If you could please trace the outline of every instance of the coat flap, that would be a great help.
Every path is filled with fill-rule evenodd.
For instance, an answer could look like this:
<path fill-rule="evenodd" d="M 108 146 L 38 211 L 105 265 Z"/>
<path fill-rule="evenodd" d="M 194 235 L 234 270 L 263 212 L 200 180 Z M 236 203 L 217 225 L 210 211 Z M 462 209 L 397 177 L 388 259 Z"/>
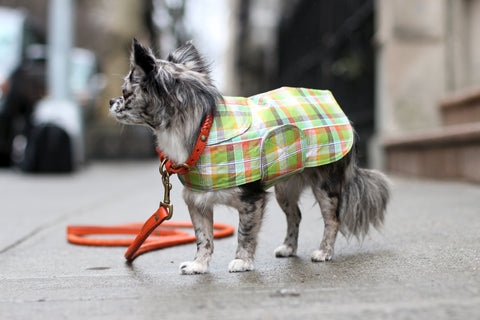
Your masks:
<path fill-rule="evenodd" d="M 240 97 L 224 97 L 224 103 L 216 105 L 215 116 L 208 140 L 207 145 L 214 145 L 229 140 L 242 134 L 250 128 L 252 120 L 252 117 L 249 105 L 249 99 Z"/>

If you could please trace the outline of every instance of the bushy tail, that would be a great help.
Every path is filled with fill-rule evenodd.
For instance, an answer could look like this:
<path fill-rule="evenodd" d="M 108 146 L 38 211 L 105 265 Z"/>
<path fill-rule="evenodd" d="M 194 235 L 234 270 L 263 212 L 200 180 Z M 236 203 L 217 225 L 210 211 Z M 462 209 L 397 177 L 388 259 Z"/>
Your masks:
<path fill-rule="evenodd" d="M 390 183 L 387 177 L 383 174 L 375 170 L 362 169 L 352 165 L 353 174 L 349 174 L 342 193 L 342 201 L 340 213 L 340 219 L 341 225 L 340 230 L 346 237 L 353 235 L 361 240 L 368 232 L 371 225 L 376 228 L 380 227 L 383 223 L 386 208 L 390 195 Z"/>

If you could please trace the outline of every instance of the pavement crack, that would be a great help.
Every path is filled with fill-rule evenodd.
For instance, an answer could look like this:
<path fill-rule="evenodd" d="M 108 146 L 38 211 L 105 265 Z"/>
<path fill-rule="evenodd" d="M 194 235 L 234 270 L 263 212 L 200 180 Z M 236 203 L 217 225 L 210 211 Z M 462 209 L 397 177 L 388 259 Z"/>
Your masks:
<path fill-rule="evenodd" d="M 20 245 L 43 231 L 48 229 L 65 220 L 70 216 L 70 214 L 66 214 L 54 220 L 47 224 L 41 225 L 26 234 L 15 241 L 11 244 L 4 247 L 4 248 L 0 249 L 0 254 L 4 254 Z"/>

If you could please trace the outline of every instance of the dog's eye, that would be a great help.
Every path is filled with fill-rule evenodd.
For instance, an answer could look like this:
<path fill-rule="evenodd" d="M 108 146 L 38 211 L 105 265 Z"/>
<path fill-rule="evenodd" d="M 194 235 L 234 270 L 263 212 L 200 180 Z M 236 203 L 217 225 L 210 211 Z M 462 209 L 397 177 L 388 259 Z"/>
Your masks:
<path fill-rule="evenodd" d="M 125 89 L 123 89 L 122 92 L 124 99 L 125 100 L 129 99 L 127 98 L 130 97 L 132 94 L 132 92 L 129 92 Z"/>

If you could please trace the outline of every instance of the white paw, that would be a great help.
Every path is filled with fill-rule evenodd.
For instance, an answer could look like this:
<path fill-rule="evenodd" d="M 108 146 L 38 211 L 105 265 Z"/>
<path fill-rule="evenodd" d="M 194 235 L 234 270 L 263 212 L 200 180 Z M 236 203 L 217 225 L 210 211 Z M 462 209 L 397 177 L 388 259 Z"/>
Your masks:
<path fill-rule="evenodd" d="M 184 275 L 201 274 L 207 273 L 208 269 L 208 265 L 207 264 L 203 264 L 196 261 L 186 261 L 188 262 L 183 262 L 180 266 L 179 270 L 180 274 Z"/>
<path fill-rule="evenodd" d="M 333 250 L 329 251 L 319 250 L 317 250 L 313 252 L 311 256 L 311 260 L 314 262 L 323 262 L 332 260 L 333 252 Z"/>
<path fill-rule="evenodd" d="M 240 259 L 235 259 L 231 261 L 229 265 L 229 272 L 243 272 L 253 270 L 254 268 L 253 262 Z"/>
<path fill-rule="evenodd" d="M 295 251 L 292 247 L 284 245 L 280 245 L 274 252 L 276 257 L 290 257 L 295 255 Z"/>

